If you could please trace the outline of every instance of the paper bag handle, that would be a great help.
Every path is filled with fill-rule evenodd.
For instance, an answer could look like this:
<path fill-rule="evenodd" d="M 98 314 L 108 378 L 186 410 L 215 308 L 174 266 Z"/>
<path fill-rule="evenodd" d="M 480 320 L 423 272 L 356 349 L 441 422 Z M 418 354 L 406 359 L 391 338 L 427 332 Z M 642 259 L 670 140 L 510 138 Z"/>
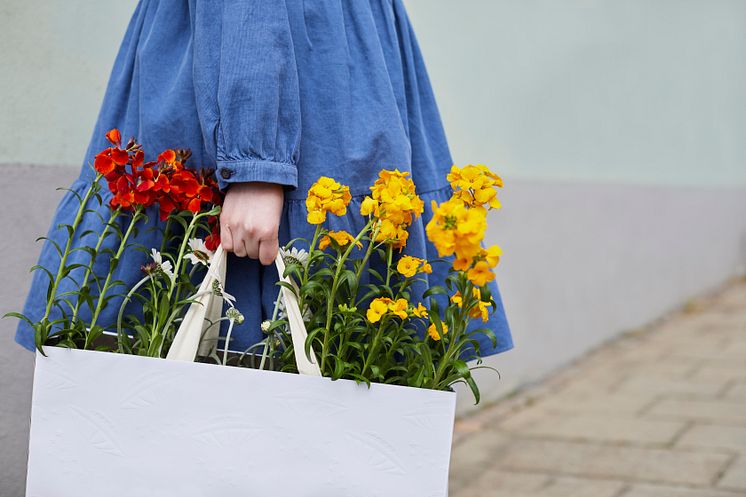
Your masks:
<path fill-rule="evenodd" d="M 285 306 L 294 349 L 294 354 L 298 370 L 300 374 L 315 376 L 322 376 L 313 348 L 309 349 L 309 355 L 305 354 L 305 343 L 308 335 L 306 329 L 295 293 L 285 286 L 280 285 L 280 290 Z M 285 264 L 279 252 L 275 260 L 280 280 L 284 282 L 293 285 L 289 278 L 283 276 L 285 269 Z"/>
<path fill-rule="evenodd" d="M 218 318 L 223 302 L 213 296 L 212 287 L 217 275 L 225 281 L 226 254 L 220 245 L 214 253 L 207 273 L 198 290 L 196 301 L 190 305 L 177 331 L 168 353 L 165 359 L 193 362 L 197 355 L 205 326 L 208 313 L 212 314 L 214 310 L 218 308 Z M 313 349 L 309 350 L 309 355 L 305 354 L 305 344 L 307 333 L 296 295 L 287 287 L 281 285 L 280 296 L 285 304 L 297 368 L 300 374 L 315 376 L 322 376 Z M 280 280 L 292 285 L 290 279 L 283 276 L 286 267 L 279 252 L 275 260 Z"/>
<path fill-rule="evenodd" d="M 226 265 L 226 256 L 222 246 L 218 246 L 212 257 L 207 273 L 197 291 L 195 302 L 190 305 L 177 331 L 165 359 L 194 362 L 200 348 L 203 332 L 210 323 L 206 318 L 215 321 L 220 318 L 222 311 L 222 301 L 214 298 L 212 287 L 217 276 L 225 281 Z M 215 324 L 211 329 L 213 337 L 216 341 L 219 333 L 219 325 Z"/>

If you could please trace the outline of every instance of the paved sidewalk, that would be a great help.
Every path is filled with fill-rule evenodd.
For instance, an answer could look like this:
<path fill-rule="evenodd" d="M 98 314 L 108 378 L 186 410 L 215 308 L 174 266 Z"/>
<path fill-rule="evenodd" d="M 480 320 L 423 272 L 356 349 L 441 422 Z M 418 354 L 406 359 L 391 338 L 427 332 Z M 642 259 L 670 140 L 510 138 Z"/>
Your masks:
<path fill-rule="evenodd" d="M 695 302 L 649 329 L 632 333 L 601 348 L 537 386 L 457 422 L 451 472 L 451 497 L 746 497 L 746 281 L 729 285 L 717 295 Z"/>

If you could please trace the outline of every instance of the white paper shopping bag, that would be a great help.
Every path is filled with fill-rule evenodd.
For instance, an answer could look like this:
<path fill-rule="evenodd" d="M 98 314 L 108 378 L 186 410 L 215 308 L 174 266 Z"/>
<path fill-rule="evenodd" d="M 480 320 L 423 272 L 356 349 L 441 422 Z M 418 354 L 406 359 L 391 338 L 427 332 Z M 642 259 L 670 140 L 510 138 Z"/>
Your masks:
<path fill-rule="evenodd" d="M 305 357 L 302 346 L 305 330 L 291 290 L 285 296 L 289 314 L 298 313 L 293 325 L 293 338 L 302 344 L 295 347 L 299 369 L 311 374 L 293 374 L 109 353 L 45 347 L 47 357 L 37 354 L 33 396 L 27 486 L 27 497 L 312 497 L 446 497 L 456 393 L 378 384 L 367 385 L 316 376 L 315 356 Z M 179 333 L 202 333 L 200 322 L 180 329 Z M 179 338 L 190 343 L 192 337 Z"/>

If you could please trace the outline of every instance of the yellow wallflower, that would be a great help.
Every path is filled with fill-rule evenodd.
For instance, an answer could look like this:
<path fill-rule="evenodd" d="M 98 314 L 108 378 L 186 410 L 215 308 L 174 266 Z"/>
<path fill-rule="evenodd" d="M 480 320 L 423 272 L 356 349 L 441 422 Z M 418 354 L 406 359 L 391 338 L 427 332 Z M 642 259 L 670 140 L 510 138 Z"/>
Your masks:
<path fill-rule="evenodd" d="M 349 187 L 342 185 L 331 178 L 323 176 L 316 182 L 312 185 L 308 192 L 306 202 L 306 206 L 308 213 L 307 219 L 310 224 L 322 224 L 326 219 L 327 212 L 340 216 L 346 214 L 347 206 L 351 199 Z"/>
<path fill-rule="evenodd" d="M 434 216 L 426 226 L 426 231 L 428 238 L 435 246 L 440 257 L 455 254 L 458 259 L 470 259 L 479 252 L 487 225 L 486 220 L 486 210 L 482 208 L 469 208 L 456 198 L 452 198 L 438 205 L 433 201 Z"/>
<path fill-rule="evenodd" d="M 435 325 L 431 324 L 427 330 L 430 337 L 434 340 L 438 341 L 442 338 L 438 331 Z M 441 323 L 443 334 L 444 335 L 448 333 L 448 327 L 445 323 Z"/>
<path fill-rule="evenodd" d="M 453 268 L 458 271 L 464 271 L 468 270 L 474 260 L 467 258 L 458 258 L 456 259 L 455 259 L 453 264 Z"/>
<path fill-rule="evenodd" d="M 422 318 L 427 318 L 428 316 L 427 309 L 422 303 L 418 303 L 417 307 L 413 307 L 411 311 L 414 316 Z"/>
<path fill-rule="evenodd" d="M 409 173 L 396 170 L 381 170 L 378 178 L 370 189 L 372 194 L 364 199 L 361 206 L 361 214 L 365 216 L 371 215 L 382 222 L 375 241 L 390 243 L 396 248 L 402 249 L 406 244 L 408 237 L 407 228 L 420 216 L 424 209 L 424 203 L 416 193 L 413 181 L 408 177 Z"/>
<path fill-rule="evenodd" d="M 482 255 L 488 264 L 491 268 L 495 267 L 499 263 L 502 252 L 502 248 L 496 245 L 494 245 L 482 251 Z"/>
<path fill-rule="evenodd" d="M 497 197 L 497 192 L 496 188 L 502 188 L 503 182 L 501 178 L 491 171 L 484 165 L 479 164 L 477 165 L 468 165 L 462 168 L 453 165 L 447 179 L 455 191 L 454 196 L 470 207 L 487 206 L 497 209 L 501 207 L 500 203 Z"/>
<path fill-rule="evenodd" d="M 356 239 L 351 234 L 343 230 L 338 231 L 330 231 L 325 234 L 320 238 L 319 243 L 319 249 L 323 250 L 330 245 L 333 239 L 340 247 L 344 247 L 350 243 L 351 243 Z M 355 245 L 359 248 L 362 248 L 362 243 L 358 241 Z"/>
<path fill-rule="evenodd" d="M 473 284 L 480 287 L 495 279 L 495 274 L 491 271 L 487 261 L 481 260 L 476 262 L 472 268 L 467 271 L 467 277 Z"/>
<path fill-rule="evenodd" d="M 366 196 L 363 200 L 361 207 L 361 211 L 360 211 L 363 216 L 367 216 L 373 214 L 377 216 L 378 208 L 378 203 L 370 197 Z"/>
<path fill-rule="evenodd" d="M 392 302 L 392 300 L 388 298 L 375 298 L 371 303 L 366 313 L 367 318 L 371 323 L 375 323 L 379 321 L 389 310 L 389 306 Z"/>
<path fill-rule="evenodd" d="M 460 292 L 457 291 L 454 295 L 450 297 L 450 301 L 455 304 L 459 307 L 461 307 L 463 303 L 463 298 Z"/>
<path fill-rule="evenodd" d="M 397 264 L 397 271 L 406 277 L 411 277 L 420 272 L 428 274 L 432 273 L 432 269 L 429 263 L 423 259 L 406 255 L 401 257 Z"/>
<path fill-rule="evenodd" d="M 382 297 L 381 298 L 377 298 L 372 301 L 366 313 L 368 319 L 372 324 L 380 321 L 383 316 L 390 313 L 402 319 L 406 319 L 408 316 L 408 303 L 406 299 L 401 298 L 394 301 L 390 298 Z"/>
<path fill-rule="evenodd" d="M 477 304 L 477 306 L 471 309 L 470 314 L 473 317 L 481 317 L 483 322 L 487 322 L 489 318 L 489 312 L 491 308 L 490 304 L 488 302 L 484 302 L 480 300 Z"/>
<path fill-rule="evenodd" d="M 408 304 L 407 300 L 400 298 L 393 303 L 389 305 L 389 311 L 393 314 L 402 319 L 406 319 L 408 316 L 407 312 Z"/>
<path fill-rule="evenodd" d="M 458 271 L 468 271 L 472 266 L 474 264 L 479 261 L 485 261 L 491 269 L 499 263 L 502 254 L 502 250 L 498 245 L 493 245 L 486 249 L 481 249 L 476 255 L 471 258 L 456 258 L 453 264 L 453 268 Z"/>
<path fill-rule="evenodd" d="M 477 306 L 470 309 L 469 315 L 475 318 L 480 317 L 485 322 L 489 319 L 489 311 L 491 307 L 490 302 L 483 302 L 481 296 L 481 292 L 479 288 L 473 288 L 472 291 L 473 295 L 477 301 Z M 463 306 L 463 298 L 460 292 L 457 292 L 449 299 L 459 307 Z"/>

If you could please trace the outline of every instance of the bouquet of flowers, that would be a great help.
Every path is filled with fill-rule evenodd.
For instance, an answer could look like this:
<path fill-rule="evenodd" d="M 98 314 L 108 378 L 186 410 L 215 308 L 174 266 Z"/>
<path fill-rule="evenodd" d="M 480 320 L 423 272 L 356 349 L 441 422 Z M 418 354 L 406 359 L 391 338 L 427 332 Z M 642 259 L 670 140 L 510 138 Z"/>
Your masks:
<path fill-rule="evenodd" d="M 482 368 L 476 335 L 482 333 L 496 339 L 490 329 L 469 327 L 473 320 L 487 321 L 495 305 L 486 284 L 494 278 L 493 269 L 499 261 L 502 250 L 497 246 L 482 248 L 488 209 L 500 208 L 496 189 L 502 186 L 502 180 L 483 165 L 470 165 L 463 168 L 453 166 L 447 178 L 455 192 L 449 200 L 433 207 L 434 216 L 427 224 L 426 233 L 441 257 L 455 256 L 455 260 L 441 259 L 430 261 L 402 254 L 408 238 L 407 228 L 422 214 L 424 207 L 407 172 L 383 170 L 362 203 L 360 213 L 368 221 L 357 234 L 323 228 L 328 215 L 345 215 L 350 199 L 349 188 L 328 177 L 322 177 L 310 188 L 306 202 L 308 212 L 307 221 L 317 227 L 307 252 L 294 246 L 305 241 L 295 240 L 284 249 L 286 269 L 292 283 L 284 283 L 297 294 L 309 334 L 306 346 L 317 354 L 323 376 L 442 390 L 462 381 L 469 385 L 478 403 L 479 390 L 471 375 L 473 369 Z M 427 277 L 436 263 L 449 265 L 445 286 L 433 285 L 416 296 L 413 288 L 418 281 L 427 285 Z M 286 322 L 280 319 L 266 324 L 267 331 L 280 330 L 276 335 L 286 359 L 292 356 L 292 343 L 286 339 Z M 293 362 L 285 359 L 283 370 L 293 371 Z M 478 365 L 466 365 L 474 358 Z"/>
<path fill-rule="evenodd" d="M 188 150 L 165 150 L 155 161 L 145 162 L 142 147 L 133 138 L 123 145 L 119 130 L 113 129 L 105 135 L 111 146 L 97 154 L 94 161 L 95 177 L 83 196 L 70 189 L 79 204 L 73 223 L 55 227 L 66 232 L 66 243 L 62 246 L 44 236 L 57 252 L 59 264 L 55 273 L 40 265 L 31 269 L 45 272 L 48 278 L 47 301 L 44 314 L 36 322 L 20 313 L 8 313 L 25 321 L 34 329 L 36 346 L 43 355 L 43 344 L 82 349 L 108 350 L 123 353 L 160 357 L 165 356 L 184 310 L 194 298 L 193 276 L 207 265 L 211 252 L 219 245 L 218 218 L 222 195 L 209 171 L 188 169 L 184 164 L 191 154 Z M 124 253 L 136 249 L 147 254 L 147 262 L 140 268 L 144 276 L 133 286 L 127 289 L 124 282 L 114 279 L 115 271 Z M 104 201 L 101 189 L 104 180 L 110 192 L 109 217 L 102 232 L 80 231 L 83 215 L 96 215 Z M 139 229 L 161 229 L 163 242 L 159 248 L 142 246 L 134 241 Z M 121 300 L 117 322 L 100 323 L 101 312 L 115 300 Z M 93 269 L 101 259 L 108 262 L 108 270 L 103 274 Z M 59 292 L 60 285 L 67 278 L 74 283 L 73 290 Z M 148 216 L 156 213 L 160 219 L 160 226 L 148 222 Z M 105 340 L 104 332 L 117 331 L 117 340 Z M 105 248 L 110 237 L 116 239 L 115 248 Z M 73 263 L 71 255 L 80 251 L 87 253 L 88 258 L 77 255 Z M 132 307 L 137 312 L 125 314 Z"/>
<path fill-rule="evenodd" d="M 449 200 L 432 206 L 434 215 L 426 225 L 427 236 L 437 249 L 439 260 L 425 260 L 405 254 L 409 227 L 423 214 L 424 205 L 406 171 L 382 170 L 361 205 L 360 214 L 367 221 L 358 234 L 324 228 L 328 215 L 346 215 L 351 198 L 349 188 L 328 177 L 321 177 L 309 190 L 306 202 L 308 223 L 316 226 L 312 240 L 294 239 L 281 249 L 285 269 L 282 284 L 296 297 L 308 333 L 304 353 L 317 356 L 323 376 L 439 390 L 449 389 L 459 381 L 468 385 L 479 403 L 479 390 L 470 372 L 482 367 L 476 335 L 484 334 L 496 340 L 490 328 L 473 326 L 472 322 L 486 322 L 496 306 L 487 286 L 502 255 L 499 246 L 482 247 L 489 210 L 501 207 L 496 194 L 503 181 L 483 164 L 452 168 L 447 178 L 454 192 Z M 165 358 L 186 309 L 201 297 L 194 282 L 205 276 L 220 239 L 218 217 L 223 197 L 209 171 L 189 169 L 184 164 L 191 154 L 186 150 L 166 150 L 154 161 L 145 163 L 141 146 L 133 139 L 122 145 L 120 132 L 112 129 L 106 136 L 112 146 L 97 154 L 93 166 L 97 174 L 88 191 L 77 197 L 79 208 L 73 224 L 59 226 L 68 233 L 65 247 L 55 245 L 60 261 L 56 274 L 37 265 L 49 278 L 46 313 L 36 322 L 19 313 L 10 313 L 32 325 L 39 351 L 45 344 Z M 272 319 L 261 324 L 267 338 L 254 347 L 261 349 L 259 368 L 270 367 L 295 373 L 294 349 L 282 300 L 277 298 Z M 244 320 L 232 296 L 225 292 L 224 282 L 217 278 L 209 291 L 226 302 L 224 315 L 209 327 L 229 321 L 223 357 L 213 351 L 211 358 L 225 366 L 231 362 L 227 353 L 233 324 Z M 123 252 L 138 249 L 149 255 L 141 279 L 129 288 L 112 277 Z M 80 220 L 93 203 L 103 204 L 102 180 L 111 192 L 110 215 L 103 233 L 78 232 Z M 149 212 L 159 213 L 163 234 L 161 247 L 143 247 L 132 241 L 137 230 L 146 226 Z M 121 301 L 116 323 L 99 323 L 102 309 L 116 297 Z M 448 274 L 443 285 L 432 285 L 426 280 L 435 265 L 448 265 Z M 71 252 L 81 250 L 89 254 L 87 263 L 67 263 Z M 109 259 L 109 271 L 104 275 L 92 270 L 100 257 Z M 60 293 L 57 288 L 66 277 L 75 280 L 75 290 Z M 109 236 L 119 240 L 116 250 L 101 250 Z M 116 333 L 116 340 L 107 341 L 105 332 Z M 246 365 L 241 356 L 234 365 Z M 76 248 L 75 241 L 86 240 Z"/>

